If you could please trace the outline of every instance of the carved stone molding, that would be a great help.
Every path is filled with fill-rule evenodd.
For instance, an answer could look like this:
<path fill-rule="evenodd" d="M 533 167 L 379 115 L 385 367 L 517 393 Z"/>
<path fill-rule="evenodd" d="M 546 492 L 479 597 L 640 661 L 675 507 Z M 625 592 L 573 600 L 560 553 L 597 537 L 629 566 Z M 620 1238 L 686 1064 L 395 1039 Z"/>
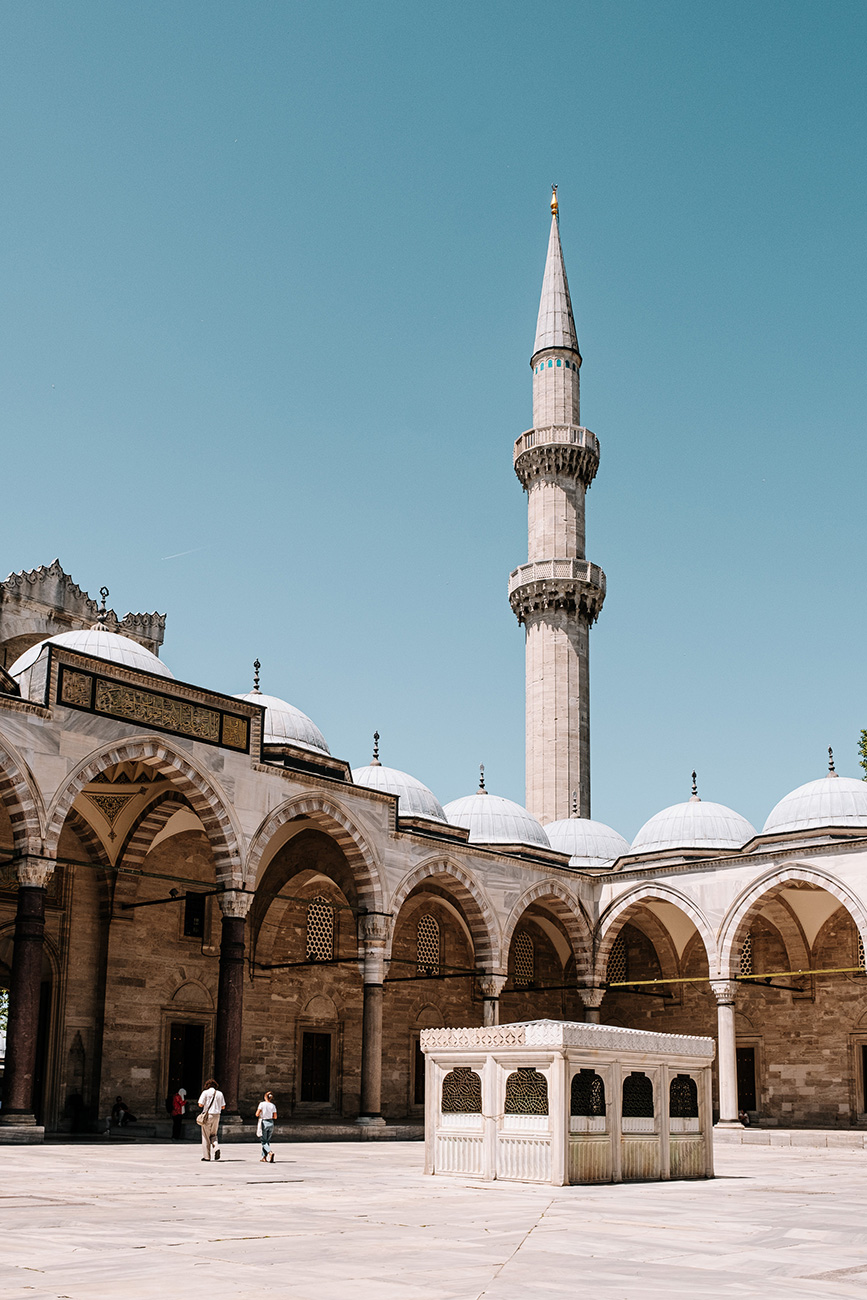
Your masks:
<path fill-rule="evenodd" d="M 519 623 L 550 611 L 563 611 L 592 623 L 597 620 L 605 599 L 606 583 L 602 570 L 586 561 L 555 561 L 539 562 L 522 566 L 510 576 L 509 601 Z M 564 576 L 556 576 L 558 564 L 564 568 Z M 572 574 L 565 572 L 567 564 L 572 566 Z M 544 570 L 552 570 L 550 577 Z"/>
<path fill-rule="evenodd" d="M 491 1000 L 499 998 L 507 981 L 507 977 L 500 975 L 486 974 L 478 976 L 478 985 L 482 998 L 486 1000 Z"/>
<path fill-rule="evenodd" d="M 587 1008 L 597 1009 L 600 1007 L 605 995 L 605 990 L 597 987 L 589 987 L 585 988 L 578 988 L 578 993 L 583 1005 Z"/>
<path fill-rule="evenodd" d="M 570 1046 L 694 1056 L 713 1058 L 715 1048 L 713 1038 L 680 1035 L 577 1022 L 539 1020 L 476 1028 L 430 1029 L 422 1030 L 420 1038 L 422 1048 L 483 1047 L 517 1046 L 521 1047 L 556 1048 Z"/>
<path fill-rule="evenodd" d="M 737 982 L 721 980 L 710 980 L 711 989 L 719 1005 L 734 1004 L 736 1000 L 737 992 Z"/>
<path fill-rule="evenodd" d="M 53 862 L 44 859 L 33 857 L 24 857 L 14 863 L 15 870 L 19 886 L 46 888 L 53 875 L 55 866 Z"/>
<path fill-rule="evenodd" d="M 381 946 L 385 944 L 389 936 L 392 917 L 377 913 L 368 913 L 358 916 L 358 929 L 359 939 L 364 945 Z"/>
<path fill-rule="evenodd" d="M 581 481 L 587 488 L 592 482 L 599 467 L 599 449 L 594 437 L 592 443 L 572 443 L 559 440 L 549 442 L 543 441 L 546 431 L 542 430 L 537 433 L 534 444 L 521 450 L 515 457 L 514 466 L 516 474 L 524 489 L 528 491 L 539 479 L 562 478 Z M 590 431 L 575 430 L 575 432 L 585 433 Z"/>
<path fill-rule="evenodd" d="M 246 917 L 253 903 L 255 895 L 251 892 L 236 890 L 227 890 L 217 896 L 221 911 L 224 916 L 242 919 Z"/>

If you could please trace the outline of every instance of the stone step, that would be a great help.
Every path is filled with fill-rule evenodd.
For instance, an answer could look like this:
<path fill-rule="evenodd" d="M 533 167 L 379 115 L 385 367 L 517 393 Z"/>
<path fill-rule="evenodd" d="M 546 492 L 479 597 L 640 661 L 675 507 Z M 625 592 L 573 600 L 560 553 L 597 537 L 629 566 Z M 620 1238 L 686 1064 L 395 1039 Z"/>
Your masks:
<path fill-rule="evenodd" d="M 740 1129 L 727 1128 L 714 1130 L 714 1143 L 722 1145 L 740 1144 L 752 1146 L 834 1148 L 867 1149 L 867 1130 L 855 1129 L 787 1129 L 752 1127 Z"/>

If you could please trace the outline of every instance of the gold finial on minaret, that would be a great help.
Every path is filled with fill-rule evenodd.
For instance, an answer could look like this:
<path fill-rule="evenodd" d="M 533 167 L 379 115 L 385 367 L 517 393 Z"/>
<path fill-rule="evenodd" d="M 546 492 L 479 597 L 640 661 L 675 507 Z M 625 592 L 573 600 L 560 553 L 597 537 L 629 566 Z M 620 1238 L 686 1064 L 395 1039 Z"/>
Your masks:
<path fill-rule="evenodd" d="M 557 195 L 558 185 L 552 185 L 551 211 L 553 216 L 558 217 L 558 202 Z"/>

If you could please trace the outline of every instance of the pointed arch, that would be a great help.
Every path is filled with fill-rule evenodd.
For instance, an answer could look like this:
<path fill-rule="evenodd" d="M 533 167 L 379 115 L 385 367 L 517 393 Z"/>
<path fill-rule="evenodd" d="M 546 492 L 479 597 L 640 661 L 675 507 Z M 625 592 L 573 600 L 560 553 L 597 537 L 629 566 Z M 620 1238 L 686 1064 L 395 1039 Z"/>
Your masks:
<path fill-rule="evenodd" d="M 155 838 L 174 814 L 182 809 L 191 809 L 191 805 L 185 794 L 176 789 L 160 791 L 137 816 L 128 832 L 117 858 L 117 863 L 130 870 L 137 870 L 141 868 Z"/>
<path fill-rule="evenodd" d="M 503 954 L 507 958 L 515 931 L 524 914 L 531 905 L 538 903 L 547 904 L 555 917 L 560 921 L 569 939 L 574 957 L 579 981 L 589 978 L 592 972 L 592 936 L 589 922 L 578 900 L 563 883 L 557 880 L 550 880 L 537 883 L 524 892 L 513 907 L 504 927 L 502 941 Z"/>
<path fill-rule="evenodd" d="M 603 982 L 606 977 L 608 960 L 612 946 L 620 930 L 627 920 L 625 913 L 637 905 L 657 901 L 670 903 L 684 913 L 693 923 L 703 943 L 708 962 L 709 972 L 714 972 L 717 964 L 717 942 L 712 928 L 706 917 L 689 898 L 666 885 L 641 883 L 613 901 L 602 915 L 597 926 L 596 941 L 595 978 Z"/>
<path fill-rule="evenodd" d="M 94 863 L 105 869 L 110 868 L 111 864 L 109 854 L 102 840 L 97 832 L 86 818 L 78 809 L 73 807 L 70 811 L 66 824 L 74 833 Z"/>
<path fill-rule="evenodd" d="M 867 945 L 867 913 L 861 901 L 841 882 L 823 871 L 797 864 L 792 864 L 768 873 L 743 891 L 730 909 L 720 929 L 719 954 L 719 978 L 732 979 L 737 973 L 735 955 L 744 925 L 754 910 L 760 910 L 758 905 L 771 901 L 775 893 L 791 883 L 807 883 L 824 890 L 833 896 L 849 913 L 863 939 Z"/>
<path fill-rule="evenodd" d="M 237 824 L 229 801 L 210 776 L 195 765 L 188 754 L 183 753 L 163 737 L 143 737 L 105 745 L 92 752 L 59 789 L 49 811 L 46 838 L 46 854 L 56 858 L 60 832 L 75 800 L 85 787 L 106 767 L 123 762 L 141 762 L 157 770 L 185 795 L 191 807 L 201 820 L 214 852 L 217 881 L 227 882 L 243 875 L 243 836 Z"/>
<path fill-rule="evenodd" d="M 448 859 L 437 857 L 419 865 L 406 875 L 392 895 L 390 907 L 395 924 L 405 902 L 413 890 L 427 881 L 440 884 L 458 903 L 465 917 L 472 936 L 475 958 L 478 964 L 489 970 L 499 970 L 502 959 L 502 944 L 495 912 L 483 889 L 470 873 Z M 388 944 L 390 956 L 391 937 Z"/>
<path fill-rule="evenodd" d="M 325 832 L 338 844 L 349 864 L 356 884 L 360 906 L 378 912 L 382 910 L 384 893 L 377 861 L 365 837 L 347 812 L 334 799 L 318 794 L 309 794 L 290 799 L 270 813 L 251 839 L 247 860 L 247 887 L 253 889 L 257 887 L 272 855 L 268 851 L 277 833 L 290 822 L 307 819 L 313 826 L 299 826 L 299 829 L 316 829 Z"/>
<path fill-rule="evenodd" d="M 24 759 L 4 736 L 0 735 L 0 801 L 5 806 L 11 822 L 15 855 L 38 855 L 42 853 L 45 818 L 44 804 L 37 785 Z"/>

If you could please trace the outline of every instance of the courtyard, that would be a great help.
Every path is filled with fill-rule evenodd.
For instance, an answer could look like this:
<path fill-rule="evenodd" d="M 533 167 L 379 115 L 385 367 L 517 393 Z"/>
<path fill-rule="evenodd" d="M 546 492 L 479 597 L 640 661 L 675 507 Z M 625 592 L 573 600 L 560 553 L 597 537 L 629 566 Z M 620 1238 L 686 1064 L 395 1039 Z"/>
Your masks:
<path fill-rule="evenodd" d="M 559 1188 L 423 1176 L 421 1143 L 336 1143 L 281 1145 L 274 1166 L 260 1164 L 257 1145 L 224 1147 L 220 1163 L 202 1164 L 197 1144 L 95 1143 L 1 1148 L 3 1229 L 0 1247 L 0 1297 L 40 1300 L 151 1300 L 273 1296 L 294 1300 L 541 1300 L 580 1294 L 611 1297 L 771 1297 L 864 1296 L 867 1280 L 867 1151 L 841 1148 L 716 1145 L 716 1178 L 712 1181 Z"/>

